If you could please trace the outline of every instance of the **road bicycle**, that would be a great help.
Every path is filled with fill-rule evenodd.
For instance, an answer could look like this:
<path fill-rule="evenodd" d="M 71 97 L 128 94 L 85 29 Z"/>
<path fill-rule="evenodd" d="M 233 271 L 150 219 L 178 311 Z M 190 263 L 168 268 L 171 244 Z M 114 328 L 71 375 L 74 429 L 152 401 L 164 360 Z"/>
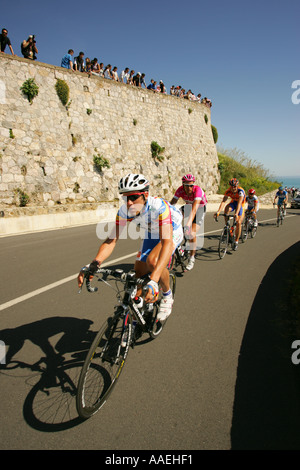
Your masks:
<path fill-rule="evenodd" d="M 235 232 L 236 223 L 235 216 L 233 215 L 219 214 L 222 216 L 227 217 L 227 218 L 226 222 L 219 239 L 218 252 L 220 259 L 223 259 L 228 249 L 229 245 L 231 245 L 232 249 L 235 250 L 235 239 L 236 241 Z M 218 217 L 215 217 L 216 222 L 218 222 Z M 233 223 L 231 225 L 230 220 L 233 219 Z"/>
<path fill-rule="evenodd" d="M 283 204 L 279 205 L 279 210 L 277 220 L 277 228 L 278 226 L 283 224 L 283 222 L 285 215 L 285 207 L 284 209 Z"/>
<path fill-rule="evenodd" d="M 246 212 L 245 218 L 244 221 L 242 225 L 242 229 L 241 236 L 242 242 L 245 242 L 247 239 L 249 234 L 253 239 L 256 235 L 257 229 L 257 221 L 256 221 L 251 213 Z"/>
<path fill-rule="evenodd" d="M 169 263 L 167 267 L 170 271 L 175 270 L 179 267 L 181 268 L 181 273 L 183 273 L 187 271 L 186 267 L 188 263 L 189 257 L 189 251 L 187 245 L 187 240 L 185 236 L 184 234 L 184 237 L 182 241 L 178 247 L 177 246 L 173 254 L 170 259 Z"/>
<path fill-rule="evenodd" d="M 115 290 L 119 304 L 115 308 L 114 315 L 106 320 L 97 334 L 89 350 L 82 368 L 78 383 L 76 402 L 77 411 L 79 416 L 84 419 L 88 419 L 93 415 L 103 406 L 120 376 L 127 358 L 130 346 L 134 347 L 138 339 L 146 332 L 151 339 L 155 339 L 162 331 L 166 321 L 162 322 L 157 320 L 157 316 L 162 295 L 161 288 L 158 298 L 154 303 L 146 304 L 143 300 L 143 296 L 137 297 L 137 290 L 142 288 L 144 294 L 148 289 L 145 285 L 148 279 L 142 278 L 136 278 L 133 271 L 126 272 L 120 269 L 113 270 L 100 268 L 93 276 Z M 96 292 L 97 288 L 91 286 L 88 269 L 85 273 L 84 281 L 89 292 Z M 176 276 L 169 271 L 171 289 L 174 299 L 176 283 Z M 115 281 L 115 288 L 111 285 L 109 281 Z"/>

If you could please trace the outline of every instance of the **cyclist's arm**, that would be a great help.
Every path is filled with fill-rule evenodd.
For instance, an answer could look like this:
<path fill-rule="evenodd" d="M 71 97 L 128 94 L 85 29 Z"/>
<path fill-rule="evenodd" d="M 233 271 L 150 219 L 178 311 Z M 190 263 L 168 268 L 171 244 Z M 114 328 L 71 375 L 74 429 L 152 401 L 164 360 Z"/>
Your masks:
<path fill-rule="evenodd" d="M 167 224 L 162 224 L 159 228 L 159 234 L 162 246 L 158 257 L 156 265 L 150 276 L 151 279 L 158 283 L 163 271 L 166 267 L 172 254 L 173 248 L 173 230 L 172 223 Z"/>
<path fill-rule="evenodd" d="M 275 205 L 276 202 L 275 202 L 278 196 L 276 195 L 274 199 L 273 204 Z"/>
<path fill-rule="evenodd" d="M 228 198 L 228 196 L 224 196 L 222 201 L 217 212 L 217 213 L 214 214 L 214 216 L 218 216 L 223 209 Z"/>
<path fill-rule="evenodd" d="M 186 225 L 190 228 L 194 219 L 198 208 L 200 204 L 201 200 L 194 200 L 194 201 L 192 205 L 192 209 L 187 221 Z"/>
<path fill-rule="evenodd" d="M 170 202 L 171 205 L 175 205 L 178 201 L 178 198 L 177 197 L 173 197 L 171 201 Z"/>
<path fill-rule="evenodd" d="M 238 200 L 237 206 L 235 214 L 236 216 L 238 215 L 242 205 L 242 202 L 244 197 L 245 196 L 241 195 Z"/>
<path fill-rule="evenodd" d="M 98 261 L 99 265 L 103 263 L 111 254 L 113 251 L 115 247 L 121 231 L 123 227 L 118 226 L 120 225 L 115 225 L 115 226 L 109 237 L 102 243 L 99 249 L 95 258 L 94 257 L 94 261 Z M 82 271 L 80 271 L 77 279 L 79 288 L 82 285 L 84 276 Z"/>

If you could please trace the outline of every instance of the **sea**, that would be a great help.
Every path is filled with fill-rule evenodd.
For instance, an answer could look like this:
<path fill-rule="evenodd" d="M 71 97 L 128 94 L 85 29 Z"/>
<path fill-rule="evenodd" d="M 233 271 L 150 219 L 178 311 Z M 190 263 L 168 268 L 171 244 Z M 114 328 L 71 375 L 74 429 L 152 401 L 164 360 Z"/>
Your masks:
<path fill-rule="evenodd" d="M 273 178 L 271 178 L 275 181 L 281 182 L 282 186 L 289 188 L 294 187 L 298 189 L 300 189 L 300 175 L 298 176 L 277 176 Z"/>

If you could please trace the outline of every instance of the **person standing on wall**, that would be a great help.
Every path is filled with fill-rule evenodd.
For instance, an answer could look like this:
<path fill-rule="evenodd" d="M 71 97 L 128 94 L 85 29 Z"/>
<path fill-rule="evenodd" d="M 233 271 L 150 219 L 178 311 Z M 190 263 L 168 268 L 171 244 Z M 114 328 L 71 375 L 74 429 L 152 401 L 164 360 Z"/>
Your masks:
<path fill-rule="evenodd" d="M 1 53 L 4 53 L 5 51 L 6 46 L 8 45 L 12 55 L 15 55 L 12 47 L 11 44 L 10 40 L 7 35 L 8 33 L 8 31 L 5 27 L 4 29 L 3 27 L 2 32 L 0 35 L 0 39 Z"/>

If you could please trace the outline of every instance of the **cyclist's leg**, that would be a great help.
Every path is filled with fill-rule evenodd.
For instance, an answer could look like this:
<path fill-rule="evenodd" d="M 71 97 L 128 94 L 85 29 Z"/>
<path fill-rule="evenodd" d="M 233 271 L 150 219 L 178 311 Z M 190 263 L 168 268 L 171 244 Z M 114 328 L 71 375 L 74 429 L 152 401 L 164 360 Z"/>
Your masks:
<path fill-rule="evenodd" d="M 197 249 L 197 233 L 199 232 L 200 228 L 203 223 L 205 215 L 206 210 L 206 206 L 200 206 L 197 211 L 192 223 L 191 237 L 190 242 L 190 257 L 194 257 Z"/>
<path fill-rule="evenodd" d="M 236 204 L 233 202 L 231 202 L 227 204 L 224 209 L 224 213 L 226 216 L 230 214 L 230 213 L 236 209 Z M 229 218 L 225 217 L 225 223 L 227 223 L 228 219 Z"/>
<path fill-rule="evenodd" d="M 235 231 L 236 239 L 236 244 L 237 242 L 238 244 L 241 233 L 241 229 L 244 218 L 245 213 L 244 208 L 243 204 L 240 210 L 238 215 L 237 213 L 236 224 L 236 233 Z"/>
<path fill-rule="evenodd" d="M 136 276 L 141 277 L 152 272 L 155 268 L 157 264 L 162 245 L 160 239 L 154 239 L 148 238 L 143 241 L 142 246 L 135 263 L 135 268 Z M 163 290 L 163 292 L 167 292 L 169 289 L 169 272 L 166 266 L 161 275 L 159 282 Z M 172 253 L 170 253 L 171 258 Z"/>

